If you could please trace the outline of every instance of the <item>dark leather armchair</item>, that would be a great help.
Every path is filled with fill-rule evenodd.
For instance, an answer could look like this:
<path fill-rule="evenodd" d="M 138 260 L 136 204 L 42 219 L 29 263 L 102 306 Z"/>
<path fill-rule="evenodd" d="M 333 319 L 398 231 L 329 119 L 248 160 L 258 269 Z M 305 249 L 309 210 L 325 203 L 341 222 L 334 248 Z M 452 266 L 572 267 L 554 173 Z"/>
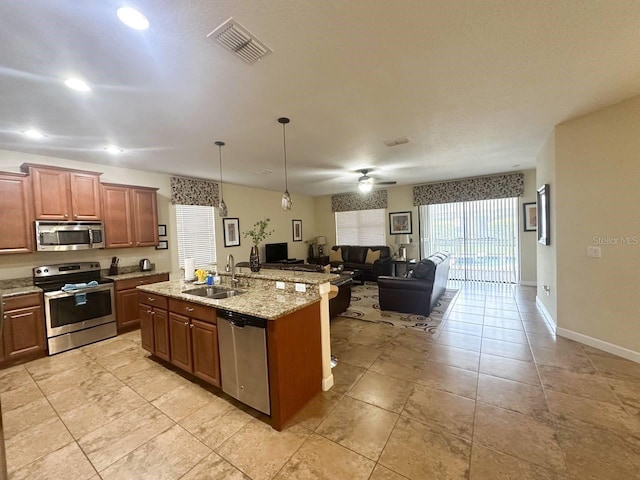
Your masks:
<path fill-rule="evenodd" d="M 380 309 L 404 313 L 410 313 L 427 316 L 431 313 L 441 295 L 445 292 L 449 273 L 449 252 L 439 252 L 419 261 L 414 269 L 407 278 L 401 278 L 382 276 L 378 278 L 379 296 Z"/>

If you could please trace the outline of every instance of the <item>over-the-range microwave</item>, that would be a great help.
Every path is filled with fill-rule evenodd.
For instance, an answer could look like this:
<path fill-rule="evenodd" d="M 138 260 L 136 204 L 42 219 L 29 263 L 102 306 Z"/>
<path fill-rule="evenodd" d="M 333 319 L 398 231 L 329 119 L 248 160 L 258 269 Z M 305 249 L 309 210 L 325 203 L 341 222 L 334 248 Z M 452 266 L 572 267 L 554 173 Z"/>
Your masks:
<path fill-rule="evenodd" d="M 37 251 L 60 251 L 77 250 L 97 248 L 104 248 L 104 231 L 102 222 L 65 222 L 43 221 L 35 221 Z"/>

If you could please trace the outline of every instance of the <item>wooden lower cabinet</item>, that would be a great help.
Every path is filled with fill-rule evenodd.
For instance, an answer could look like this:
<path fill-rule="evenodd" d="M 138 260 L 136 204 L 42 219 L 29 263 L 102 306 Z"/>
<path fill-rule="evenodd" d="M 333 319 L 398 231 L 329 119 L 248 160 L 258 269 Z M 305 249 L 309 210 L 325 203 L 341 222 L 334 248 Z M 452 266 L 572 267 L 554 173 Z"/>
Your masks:
<path fill-rule="evenodd" d="M 4 310 L 4 324 L 2 336 L 2 347 L 0 353 L 0 363 L 13 363 L 18 360 L 31 359 L 46 355 L 46 340 L 42 298 L 42 294 L 27 294 L 2 299 Z"/>
<path fill-rule="evenodd" d="M 170 361 L 169 331 L 167 305 L 168 303 L 166 297 L 143 292 L 139 292 L 139 310 L 141 337 L 141 346 L 146 350 L 164 360 Z"/>
<path fill-rule="evenodd" d="M 169 275 L 166 273 L 154 275 L 139 277 L 123 280 L 115 280 L 116 316 L 118 333 L 122 333 L 139 327 L 141 321 L 139 305 L 139 298 L 137 286 L 166 281 L 169 279 Z"/>
<path fill-rule="evenodd" d="M 192 357 L 192 343 L 190 331 L 190 318 L 171 312 L 169 316 L 170 342 L 171 354 L 171 363 L 184 370 L 191 372 L 193 364 Z"/>
<path fill-rule="evenodd" d="M 191 324 L 192 351 L 193 357 L 193 374 L 203 380 L 216 386 L 220 386 L 220 373 L 218 343 L 217 326 L 212 324 L 192 319 Z"/>
<path fill-rule="evenodd" d="M 153 324 L 154 334 L 155 354 L 159 357 L 170 362 L 170 333 L 168 317 L 168 313 L 166 310 L 154 309 Z"/>

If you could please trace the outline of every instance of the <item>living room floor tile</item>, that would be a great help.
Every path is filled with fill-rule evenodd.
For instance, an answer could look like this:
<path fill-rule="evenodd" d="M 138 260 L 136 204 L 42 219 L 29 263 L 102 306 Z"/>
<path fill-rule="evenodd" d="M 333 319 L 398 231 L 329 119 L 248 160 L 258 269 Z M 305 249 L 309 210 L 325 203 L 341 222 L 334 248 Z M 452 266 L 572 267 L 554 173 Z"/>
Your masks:
<path fill-rule="evenodd" d="M 488 338 L 484 337 L 482 341 L 482 353 L 487 353 L 492 355 L 505 357 L 519 360 L 532 362 L 533 359 L 529 345 L 527 345 Z"/>
<path fill-rule="evenodd" d="M 452 332 L 481 337 L 482 336 L 483 328 L 482 324 L 475 324 L 452 320 L 447 320 L 443 328 L 443 332 Z"/>
<path fill-rule="evenodd" d="M 480 372 L 485 374 L 520 382 L 536 386 L 540 386 L 540 381 L 537 368 L 533 362 L 522 361 L 500 356 L 491 355 L 483 352 L 480 359 Z"/>
<path fill-rule="evenodd" d="M 348 393 L 348 396 L 396 413 L 400 413 L 413 389 L 414 384 L 407 381 L 370 371 L 365 373 L 355 385 Z"/>
<path fill-rule="evenodd" d="M 450 311 L 446 317 L 447 320 L 457 321 L 462 322 L 476 324 L 481 325 L 484 323 L 483 314 L 473 314 L 463 313 L 455 311 Z"/>
<path fill-rule="evenodd" d="M 339 362 L 343 362 L 355 366 L 363 368 L 369 368 L 383 352 L 383 348 L 374 348 L 366 346 L 353 344 L 349 344 L 346 348 L 334 349 L 333 353 L 338 357 Z"/>
<path fill-rule="evenodd" d="M 478 381 L 478 394 L 476 401 L 510 410 L 530 416 L 543 421 L 550 421 L 551 417 L 543 390 L 540 386 L 536 386 L 492 376 L 480 374 Z"/>
<path fill-rule="evenodd" d="M 517 330 L 496 327 L 490 326 L 485 325 L 483 329 L 482 336 L 485 338 L 489 338 L 498 340 L 507 341 L 514 343 L 519 343 L 523 344 L 528 345 L 528 339 L 525 333 L 521 331 Z"/>
<path fill-rule="evenodd" d="M 514 479 L 514 472 L 517 472 L 517 480 L 566 480 L 566 472 L 559 472 L 548 470 L 520 459 L 487 448 L 475 443 L 472 448 L 470 475 L 470 480 L 510 480 Z"/>
<path fill-rule="evenodd" d="M 424 366 L 420 376 L 416 382 L 427 387 L 466 397 L 475 400 L 477 388 L 478 374 L 475 372 L 436 362 L 427 361 Z"/>
<path fill-rule="evenodd" d="M 428 358 L 429 361 L 445 364 L 473 371 L 478 371 L 479 365 L 480 353 L 474 351 L 461 349 L 444 345 L 436 345 L 431 352 Z"/>

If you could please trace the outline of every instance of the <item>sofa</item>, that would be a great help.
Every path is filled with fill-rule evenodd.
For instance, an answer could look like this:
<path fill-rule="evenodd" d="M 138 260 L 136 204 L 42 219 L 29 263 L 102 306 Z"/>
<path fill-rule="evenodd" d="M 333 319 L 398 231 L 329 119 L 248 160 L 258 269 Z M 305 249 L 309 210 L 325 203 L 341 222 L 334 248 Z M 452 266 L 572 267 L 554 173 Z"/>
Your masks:
<path fill-rule="evenodd" d="M 333 266 L 343 265 L 345 270 L 357 270 L 362 272 L 362 281 L 376 281 L 380 275 L 391 275 L 393 267 L 391 256 L 390 246 L 361 246 L 339 245 L 333 247 L 330 256 L 330 264 Z M 380 254 L 378 259 L 370 263 L 366 262 L 369 251 Z M 341 259 L 332 259 L 338 250 L 340 248 Z"/>
<path fill-rule="evenodd" d="M 450 256 L 448 252 L 438 252 L 418 262 L 413 270 L 409 272 L 405 278 L 382 276 L 378 278 L 379 296 L 380 309 L 404 313 L 409 313 L 428 316 L 436 305 L 439 298 L 445 292 L 449 274 Z"/>

